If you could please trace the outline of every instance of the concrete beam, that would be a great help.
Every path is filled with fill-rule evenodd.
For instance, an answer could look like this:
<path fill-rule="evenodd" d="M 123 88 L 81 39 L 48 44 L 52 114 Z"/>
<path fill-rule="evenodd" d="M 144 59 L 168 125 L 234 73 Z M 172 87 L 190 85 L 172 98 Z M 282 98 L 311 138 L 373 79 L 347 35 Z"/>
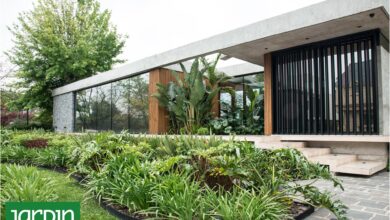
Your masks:
<path fill-rule="evenodd" d="M 174 64 L 191 59 L 198 56 L 220 52 L 233 57 L 242 58 L 247 61 L 259 64 L 261 59 L 257 59 L 267 53 L 262 50 L 271 50 L 264 48 L 263 44 L 255 41 L 264 39 L 273 45 L 272 50 L 283 49 L 285 37 L 291 37 L 288 33 L 294 31 L 297 36 L 288 42 L 287 46 L 291 47 L 302 42 L 300 33 L 303 29 L 307 32 L 316 36 L 324 36 L 329 37 L 325 34 L 334 32 L 329 30 L 336 29 L 336 35 L 345 34 L 350 34 L 351 31 L 360 32 L 356 29 L 351 29 L 355 23 L 350 21 L 357 21 L 364 24 L 369 24 L 366 28 L 371 28 L 375 27 L 383 29 L 384 33 L 388 34 L 388 0 L 345 0 L 341 1 L 333 0 L 329 0 L 255 23 L 174 49 L 163 53 L 151 56 L 109 71 L 78 81 L 62 87 L 58 88 L 53 91 L 54 96 L 118 80 L 149 71 L 156 68 Z M 369 18 L 363 14 L 363 17 L 356 16 L 366 12 L 375 10 L 376 16 L 380 18 L 374 22 L 369 23 Z M 313 32 L 309 27 L 314 27 L 322 32 Z M 259 45 L 261 50 L 255 49 L 253 45 Z M 350 19 L 342 20 L 346 17 Z M 275 39 L 273 36 L 279 36 Z"/>

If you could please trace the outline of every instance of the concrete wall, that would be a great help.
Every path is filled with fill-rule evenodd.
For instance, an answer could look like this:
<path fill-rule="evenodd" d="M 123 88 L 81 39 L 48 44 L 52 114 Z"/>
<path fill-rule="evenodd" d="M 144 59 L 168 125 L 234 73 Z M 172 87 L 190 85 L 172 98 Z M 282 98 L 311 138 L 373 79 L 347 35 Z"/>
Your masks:
<path fill-rule="evenodd" d="M 380 44 L 377 49 L 378 59 L 378 85 L 379 107 L 379 130 L 381 135 L 390 135 L 390 88 L 389 90 L 390 85 L 390 81 L 389 58 L 389 41 L 381 35 L 380 40 Z"/>
<path fill-rule="evenodd" d="M 53 127 L 56 132 L 73 132 L 74 130 L 74 113 L 75 105 L 74 107 L 75 101 L 75 96 L 73 92 L 69 93 L 66 93 L 58 96 L 52 97 L 54 98 L 53 113 Z"/>

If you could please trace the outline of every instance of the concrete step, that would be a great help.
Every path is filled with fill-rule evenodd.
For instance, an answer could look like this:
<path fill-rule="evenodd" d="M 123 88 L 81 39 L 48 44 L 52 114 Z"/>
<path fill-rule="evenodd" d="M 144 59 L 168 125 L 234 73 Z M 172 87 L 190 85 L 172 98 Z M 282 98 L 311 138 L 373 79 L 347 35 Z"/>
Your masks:
<path fill-rule="evenodd" d="M 308 160 L 312 162 L 317 163 L 324 165 L 328 165 L 330 170 L 331 171 L 332 171 L 338 166 L 348 163 L 353 162 L 357 160 L 357 155 L 343 154 L 328 154 L 324 155 L 316 156 L 308 158 Z"/>
<path fill-rule="evenodd" d="M 305 142 L 255 142 L 255 146 L 262 149 L 272 149 L 289 148 L 294 148 L 298 149 L 306 147 L 307 143 Z"/>
<path fill-rule="evenodd" d="M 365 175 L 369 176 L 373 174 L 386 168 L 386 162 L 382 161 L 372 161 L 359 160 L 355 161 L 338 166 L 333 169 L 333 172 L 345 173 L 350 174 Z"/>
<path fill-rule="evenodd" d="M 331 149 L 329 148 L 311 148 L 305 147 L 307 148 L 299 148 L 298 150 L 307 158 L 318 156 L 330 154 L 331 153 Z"/>

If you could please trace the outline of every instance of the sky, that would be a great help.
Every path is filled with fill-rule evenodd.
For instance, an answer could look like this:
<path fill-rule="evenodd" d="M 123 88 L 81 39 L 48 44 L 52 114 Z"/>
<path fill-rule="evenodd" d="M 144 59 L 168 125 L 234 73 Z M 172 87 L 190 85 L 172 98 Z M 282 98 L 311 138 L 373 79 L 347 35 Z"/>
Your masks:
<path fill-rule="evenodd" d="M 128 36 L 123 52 L 119 57 L 128 63 L 208 37 L 268 18 L 278 15 L 322 1 L 320 0 L 274 0 L 270 1 L 266 0 L 100 0 L 101 8 L 110 10 L 112 14 L 111 21 L 117 28 L 118 33 Z M 0 59 L 4 59 L 3 53 L 13 47 L 12 38 L 12 34 L 8 31 L 7 26 L 11 26 L 16 20 L 20 12 L 32 9 L 34 0 L 0 0 L 0 32 L 1 36 L 0 53 Z"/>

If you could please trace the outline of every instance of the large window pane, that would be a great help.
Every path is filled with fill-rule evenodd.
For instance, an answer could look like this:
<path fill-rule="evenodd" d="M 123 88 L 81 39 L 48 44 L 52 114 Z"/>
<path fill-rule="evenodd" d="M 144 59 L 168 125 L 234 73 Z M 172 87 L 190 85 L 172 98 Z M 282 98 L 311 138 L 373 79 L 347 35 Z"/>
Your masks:
<path fill-rule="evenodd" d="M 134 133 L 143 133 L 148 132 L 148 124 L 149 119 L 148 112 L 148 98 L 149 72 L 135 77 L 130 78 L 129 96 L 128 100 L 129 106 L 129 132 Z"/>
<path fill-rule="evenodd" d="M 96 130 L 96 124 L 97 120 L 96 115 L 96 100 L 97 96 L 95 87 L 90 89 L 88 89 L 77 92 L 76 97 L 76 131 L 95 130 Z"/>
<path fill-rule="evenodd" d="M 249 128 L 252 133 L 258 134 L 262 133 L 263 121 L 263 87 L 264 83 L 263 78 L 263 74 L 256 74 L 254 75 L 244 76 L 245 105 L 243 121 L 244 119 L 244 125 Z"/>
<path fill-rule="evenodd" d="M 239 134 L 261 134 L 263 129 L 263 84 L 264 86 L 263 77 L 263 73 L 231 78 L 226 84 L 222 85 L 223 89 L 220 95 L 220 102 L 221 106 L 220 111 L 220 117 L 228 120 L 229 126 L 232 127 L 232 132 Z"/>
<path fill-rule="evenodd" d="M 233 117 L 239 120 L 241 119 L 244 103 L 244 98 L 243 100 L 244 94 L 244 87 L 243 82 L 244 78 L 242 77 L 237 77 L 230 79 L 228 83 L 222 86 L 225 87 L 224 92 L 221 93 L 220 98 L 221 102 L 220 115 L 222 116 L 226 116 Z"/>
<path fill-rule="evenodd" d="M 111 84 L 105 84 L 107 85 L 103 85 L 96 88 L 97 90 L 97 130 L 110 130 L 111 128 Z"/>
<path fill-rule="evenodd" d="M 112 129 L 117 132 L 119 132 L 123 130 L 128 130 L 129 128 L 128 124 L 129 124 L 128 116 L 129 114 L 129 104 L 128 104 L 130 89 L 130 79 L 125 79 L 112 83 Z"/>

